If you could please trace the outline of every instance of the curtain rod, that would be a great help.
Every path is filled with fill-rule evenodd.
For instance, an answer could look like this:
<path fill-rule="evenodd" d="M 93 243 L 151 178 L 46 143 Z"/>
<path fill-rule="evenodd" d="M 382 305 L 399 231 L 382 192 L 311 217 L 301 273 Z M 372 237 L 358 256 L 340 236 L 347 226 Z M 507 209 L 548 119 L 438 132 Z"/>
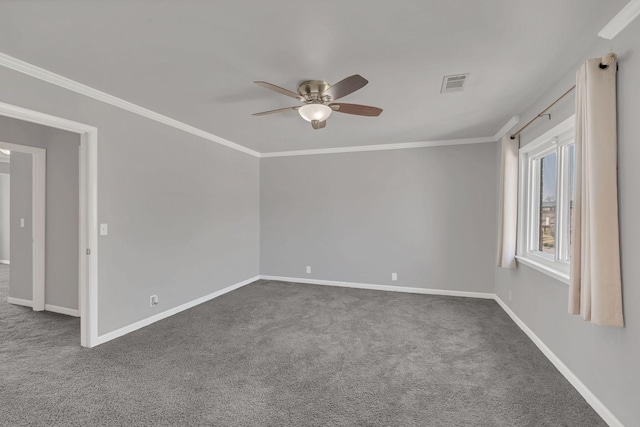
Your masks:
<path fill-rule="evenodd" d="M 521 132 L 536 120 L 541 117 L 547 114 L 544 114 L 577 87 L 574 85 L 557 99 L 550 105 L 526 124 L 518 130 L 513 134 L 511 135 L 510 139 L 514 140 Z"/>
<path fill-rule="evenodd" d="M 563 94 L 550 105 L 526 124 L 510 136 L 510 139 L 513 140 L 525 129 L 530 125 L 536 120 L 541 117 L 545 116 L 547 111 L 551 109 L 554 106 L 567 95 L 576 89 L 576 85 L 574 85 Z M 600 69 L 607 69 L 610 64 L 614 63 L 617 59 L 617 54 L 611 52 L 602 58 L 600 65 Z M 618 68 L 616 65 L 616 69 Z"/>

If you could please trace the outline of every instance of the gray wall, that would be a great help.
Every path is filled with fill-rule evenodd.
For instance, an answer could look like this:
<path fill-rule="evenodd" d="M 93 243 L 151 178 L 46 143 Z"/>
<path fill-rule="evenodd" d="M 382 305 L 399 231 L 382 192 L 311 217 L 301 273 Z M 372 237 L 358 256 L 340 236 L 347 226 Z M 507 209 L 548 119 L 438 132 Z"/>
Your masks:
<path fill-rule="evenodd" d="M 80 137 L 75 134 L 0 116 L 0 140 L 13 143 L 47 149 L 46 198 L 45 303 L 65 308 L 78 309 L 78 244 L 79 168 L 78 161 Z M 24 299 L 32 299 L 31 206 L 32 189 L 31 174 L 31 155 L 12 152 L 11 170 L 14 177 L 11 181 L 11 198 L 16 203 L 11 212 L 12 236 L 11 245 L 21 256 L 16 258 L 12 264 L 10 279 L 10 295 L 14 296 L 18 294 L 30 297 Z M 25 227 L 21 229 L 19 224 L 20 218 L 25 218 Z"/>
<path fill-rule="evenodd" d="M 493 293 L 494 283 L 495 210 L 496 196 L 494 184 L 497 172 L 495 143 L 470 145 L 370 152 L 287 157 L 261 159 L 261 273 L 269 275 L 427 288 Z M 391 272 L 398 272 L 398 281 L 391 281 Z M 305 274 L 306 265 L 312 266 L 312 275 Z"/>
<path fill-rule="evenodd" d="M 9 222 L 10 218 L 10 174 L 6 173 L 0 172 L 0 260 L 6 261 L 10 261 L 10 226 Z M 8 166 L 10 164 L 2 164 Z"/>
<path fill-rule="evenodd" d="M 259 274 L 259 159 L 230 149 L 109 105 L 5 68 L 0 67 L 0 101 L 98 127 L 98 222 L 109 224 L 109 235 L 100 237 L 98 247 L 98 331 L 103 334 L 224 288 Z M 158 294 L 160 305 L 149 307 L 149 296 Z"/>
<path fill-rule="evenodd" d="M 15 187 L 10 193 L 10 238 L 11 258 L 9 293 L 10 297 L 32 301 L 32 285 L 32 205 L 31 191 L 32 181 L 32 155 L 12 151 L 11 160 L 11 185 Z M 3 124 L 0 128 L 3 133 L 8 128 Z M 24 218 L 24 227 L 20 227 L 20 218 Z"/>
<path fill-rule="evenodd" d="M 608 52 L 612 46 L 619 56 L 618 89 L 618 122 L 619 144 L 618 161 L 620 224 L 624 310 L 626 325 L 624 329 L 599 326 L 582 321 L 580 317 L 567 314 L 568 289 L 566 285 L 521 264 L 516 270 L 496 270 L 496 292 L 509 306 L 616 416 L 627 426 L 638 425 L 640 418 L 640 389 L 637 384 L 640 377 L 640 280 L 640 223 L 637 216 L 640 211 L 640 198 L 637 191 L 640 186 L 640 169 L 637 165 L 640 154 L 638 139 L 640 132 L 640 83 L 637 77 L 640 73 L 640 18 L 636 20 L 611 43 L 593 40 L 585 46 L 591 50 L 585 54 L 585 58 L 598 57 Z M 538 120 L 535 127 L 523 134 L 522 145 L 526 144 L 574 113 L 574 100 L 572 96 L 552 111 L 552 121 Z M 582 64 L 575 64 L 563 80 L 548 92 L 521 117 L 527 121 L 575 83 L 575 70 Z M 508 291 L 512 290 L 512 301 L 508 300 Z"/>
<path fill-rule="evenodd" d="M 79 154 L 80 136 L 55 129 L 48 128 L 43 148 L 47 148 L 46 199 L 46 274 L 45 300 L 46 304 L 73 309 L 79 309 L 79 280 L 78 276 L 79 262 Z"/>

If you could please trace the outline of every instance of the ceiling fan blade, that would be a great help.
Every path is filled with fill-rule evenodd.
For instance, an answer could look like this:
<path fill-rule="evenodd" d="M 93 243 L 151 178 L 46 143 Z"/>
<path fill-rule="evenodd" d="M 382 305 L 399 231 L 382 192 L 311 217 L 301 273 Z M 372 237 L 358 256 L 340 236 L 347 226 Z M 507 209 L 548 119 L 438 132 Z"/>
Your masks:
<path fill-rule="evenodd" d="M 352 93 L 360 89 L 366 85 L 369 82 L 361 76 L 357 74 L 346 78 L 335 84 L 331 86 L 321 94 L 323 95 L 327 95 L 331 97 L 331 100 L 336 100 Z"/>
<path fill-rule="evenodd" d="M 289 90 L 283 88 L 264 81 L 255 81 L 253 82 L 263 87 L 279 93 L 296 99 L 302 100 L 302 97 L 298 94 Z"/>
<path fill-rule="evenodd" d="M 383 110 L 381 108 L 370 106 L 356 104 L 338 103 L 333 103 L 328 105 L 335 111 L 342 113 L 364 116 L 379 116 Z"/>
<path fill-rule="evenodd" d="M 326 125 L 326 120 L 322 121 L 314 120 L 311 122 L 313 129 L 317 129 L 316 130 L 324 128 Z"/>
<path fill-rule="evenodd" d="M 259 116 L 277 113 L 292 110 L 296 110 L 300 108 L 299 106 L 293 106 L 295 107 L 290 107 L 273 110 L 257 113 L 251 114 L 254 116 Z"/>

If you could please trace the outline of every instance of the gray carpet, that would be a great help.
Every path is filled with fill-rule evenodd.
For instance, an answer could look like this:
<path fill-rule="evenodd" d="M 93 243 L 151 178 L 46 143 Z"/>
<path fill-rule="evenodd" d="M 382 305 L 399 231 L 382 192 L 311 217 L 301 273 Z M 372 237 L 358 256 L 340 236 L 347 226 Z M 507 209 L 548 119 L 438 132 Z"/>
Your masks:
<path fill-rule="evenodd" d="M 0 289 L 0 425 L 14 426 L 402 426 L 602 426 L 606 425 L 494 301 L 373 291 L 260 281 L 94 349 L 79 348 L 79 320 L 60 315 L 36 312 L 6 304 L 6 279 Z M 7 267 L 0 267 L 0 275 L 5 278 Z"/>

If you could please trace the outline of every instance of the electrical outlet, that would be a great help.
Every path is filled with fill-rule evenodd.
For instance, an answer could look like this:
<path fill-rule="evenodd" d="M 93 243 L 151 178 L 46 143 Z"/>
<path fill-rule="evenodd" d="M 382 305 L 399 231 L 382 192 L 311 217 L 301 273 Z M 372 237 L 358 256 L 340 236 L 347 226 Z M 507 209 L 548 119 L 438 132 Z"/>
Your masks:
<path fill-rule="evenodd" d="M 512 299 L 512 291 L 510 290 L 509 289 L 508 296 L 509 301 L 513 300 Z"/>
<path fill-rule="evenodd" d="M 150 298 L 150 306 L 152 307 L 158 305 L 159 301 L 158 300 L 158 296 L 156 295 L 152 295 Z"/>
<path fill-rule="evenodd" d="M 20 227 L 23 228 L 24 228 L 25 224 L 25 220 L 24 218 L 20 218 Z"/>
<path fill-rule="evenodd" d="M 311 274 L 311 268 L 310 266 L 306 266 L 306 272 L 307 274 Z"/>
<path fill-rule="evenodd" d="M 397 273 L 392 273 L 392 281 L 397 281 Z"/>

